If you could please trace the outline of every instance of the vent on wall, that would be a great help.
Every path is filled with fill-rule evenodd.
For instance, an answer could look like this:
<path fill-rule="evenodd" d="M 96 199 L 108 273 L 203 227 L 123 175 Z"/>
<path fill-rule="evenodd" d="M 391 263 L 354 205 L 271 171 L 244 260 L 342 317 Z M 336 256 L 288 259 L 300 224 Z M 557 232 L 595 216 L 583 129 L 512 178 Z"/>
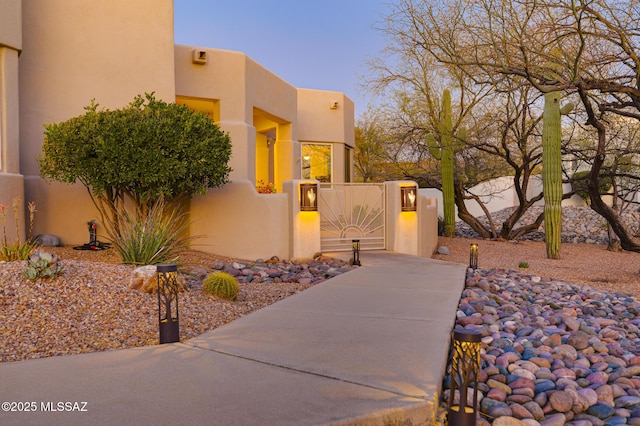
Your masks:
<path fill-rule="evenodd" d="M 195 49 L 192 52 L 192 62 L 195 64 L 206 64 L 208 59 L 207 50 Z"/>
<path fill-rule="evenodd" d="M 330 109 L 337 109 L 339 105 L 339 104 L 337 100 L 333 100 L 331 101 L 330 102 Z"/>

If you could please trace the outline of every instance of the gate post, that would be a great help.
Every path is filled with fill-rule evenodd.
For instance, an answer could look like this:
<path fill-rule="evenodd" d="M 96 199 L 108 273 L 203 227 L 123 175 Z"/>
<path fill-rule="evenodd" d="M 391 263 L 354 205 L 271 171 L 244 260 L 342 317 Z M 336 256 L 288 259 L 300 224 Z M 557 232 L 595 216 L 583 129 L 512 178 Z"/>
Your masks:
<path fill-rule="evenodd" d="M 419 244 L 419 234 L 418 230 L 419 224 L 417 211 L 403 211 L 403 196 L 406 191 L 401 190 L 404 187 L 416 187 L 415 202 L 418 203 L 417 184 L 412 181 L 390 181 L 385 183 L 386 197 L 386 204 L 385 208 L 387 221 L 387 250 L 405 254 L 420 255 Z"/>
<path fill-rule="evenodd" d="M 321 251 L 320 220 L 320 216 L 317 210 L 317 205 L 319 198 L 319 186 L 318 181 L 312 180 L 290 180 L 283 182 L 283 190 L 288 196 L 288 201 L 290 217 L 289 248 L 291 258 L 310 258 Z M 311 187 L 303 187 L 304 191 L 301 191 L 302 186 L 311 184 Z"/>

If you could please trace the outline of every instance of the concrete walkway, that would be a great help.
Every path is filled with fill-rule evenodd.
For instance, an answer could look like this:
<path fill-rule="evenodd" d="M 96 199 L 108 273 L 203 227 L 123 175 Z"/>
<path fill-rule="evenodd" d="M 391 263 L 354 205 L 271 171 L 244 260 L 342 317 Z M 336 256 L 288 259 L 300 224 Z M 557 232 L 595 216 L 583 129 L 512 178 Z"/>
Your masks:
<path fill-rule="evenodd" d="M 434 413 L 434 403 L 446 365 L 450 334 L 465 278 L 466 266 L 387 252 L 362 252 L 362 267 L 329 280 L 199 337 L 182 343 L 0 364 L 0 402 L 27 403 L 32 412 L 0 412 L 0 425 L 107 425 L 157 424 L 170 425 L 291 425 L 344 424 L 371 425 L 394 424 L 428 424 Z M 66 408 L 85 411 L 59 411 Z"/>

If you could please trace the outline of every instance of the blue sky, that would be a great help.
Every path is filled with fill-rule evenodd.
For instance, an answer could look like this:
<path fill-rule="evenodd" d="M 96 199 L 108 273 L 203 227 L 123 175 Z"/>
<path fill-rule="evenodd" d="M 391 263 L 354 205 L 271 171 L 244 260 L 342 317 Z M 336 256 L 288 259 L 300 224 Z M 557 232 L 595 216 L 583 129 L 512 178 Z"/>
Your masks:
<path fill-rule="evenodd" d="M 389 0 L 174 0 L 175 28 L 175 43 L 181 44 L 241 51 L 295 87 L 340 91 L 346 93 L 356 104 L 356 116 L 365 110 L 369 99 L 365 91 L 359 87 L 363 77 L 368 71 L 367 60 L 379 55 L 385 44 L 384 34 L 373 27 L 382 21 L 389 11 Z"/>

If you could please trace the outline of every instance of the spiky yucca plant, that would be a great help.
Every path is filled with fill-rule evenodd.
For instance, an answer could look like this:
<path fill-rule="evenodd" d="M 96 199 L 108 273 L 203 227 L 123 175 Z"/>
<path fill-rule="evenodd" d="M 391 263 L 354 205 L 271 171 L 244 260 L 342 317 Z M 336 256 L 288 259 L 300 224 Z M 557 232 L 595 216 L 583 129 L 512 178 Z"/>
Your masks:
<path fill-rule="evenodd" d="M 189 221 L 188 214 L 178 209 L 169 208 L 165 202 L 161 199 L 154 203 L 146 214 L 138 212 L 133 214 L 127 210 L 123 211 L 118 224 L 108 224 L 107 231 L 112 245 L 119 253 L 124 264 L 145 265 L 155 265 L 165 263 L 179 263 L 180 254 L 187 249 L 189 245 L 196 237 L 188 236 Z"/>

